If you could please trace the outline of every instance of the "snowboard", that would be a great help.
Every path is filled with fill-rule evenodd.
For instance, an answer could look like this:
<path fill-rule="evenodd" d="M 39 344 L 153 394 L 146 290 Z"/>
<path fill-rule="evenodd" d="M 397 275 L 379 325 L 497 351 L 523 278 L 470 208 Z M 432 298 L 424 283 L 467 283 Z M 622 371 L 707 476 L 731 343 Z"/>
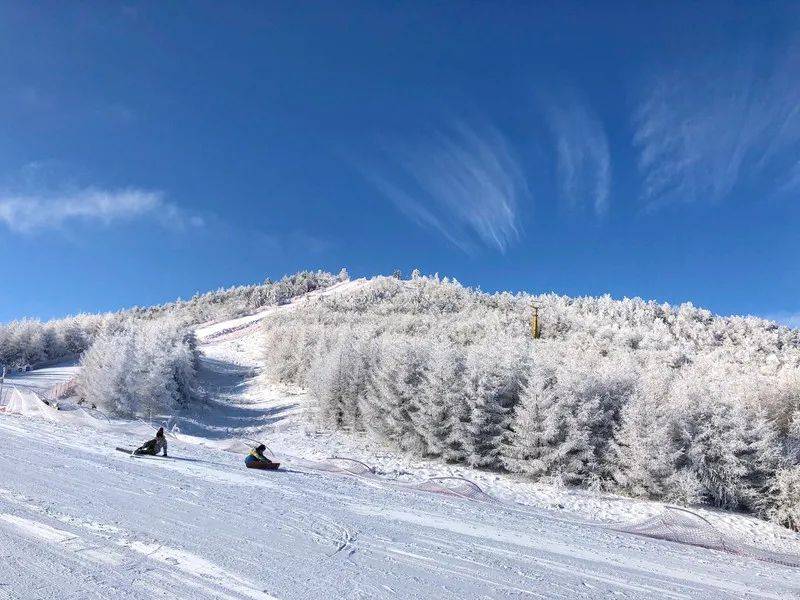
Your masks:
<path fill-rule="evenodd" d="M 116 447 L 115 450 L 120 452 L 125 453 L 133 457 L 155 457 L 168 458 L 161 455 L 140 454 L 138 455 L 134 454 L 134 450 L 118 447 Z"/>
<path fill-rule="evenodd" d="M 247 469 L 260 470 L 276 470 L 280 468 L 280 463 L 273 462 L 271 463 L 255 466 L 248 466 Z"/>

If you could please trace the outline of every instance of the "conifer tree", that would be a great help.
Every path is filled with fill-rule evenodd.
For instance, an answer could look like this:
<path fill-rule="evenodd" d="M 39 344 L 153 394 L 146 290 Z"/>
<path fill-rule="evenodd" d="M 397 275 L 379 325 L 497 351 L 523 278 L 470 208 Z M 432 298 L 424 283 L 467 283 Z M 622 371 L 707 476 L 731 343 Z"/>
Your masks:
<path fill-rule="evenodd" d="M 742 444 L 738 457 L 744 464 L 745 471 L 742 482 L 743 486 L 741 502 L 750 510 L 761 515 L 765 514 L 768 506 L 769 488 L 777 473 L 787 462 L 783 454 L 777 430 L 770 421 L 764 408 L 737 407 L 733 416 L 735 426 L 741 436 Z"/>
<path fill-rule="evenodd" d="M 522 473 L 536 479 L 553 474 L 564 431 L 564 416 L 561 411 L 554 389 L 556 379 L 552 372 L 537 369 L 528 375 L 528 379 L 520 394 L 520 401 L 515 409 L 508 449 L 504 458 L 504 465 L 509 471 Z"/>
<path fill-rule="evenodd" d="M 464 358 L 461 352 L 451 344 L 434 344 L 430 355 L 427 373 L 427 387 L 421 391 L 422 404 L 419 413 L 419 429 L 424 440 L 427 455 L 442 456 L 447 460 L 452 460 L 463 443 L 458 439 L 455 448 L 451 445 L 454 441 L 453 434 L 457 429 L 456 423 L 460 417 L 460 407 L 463 397 Z"/>

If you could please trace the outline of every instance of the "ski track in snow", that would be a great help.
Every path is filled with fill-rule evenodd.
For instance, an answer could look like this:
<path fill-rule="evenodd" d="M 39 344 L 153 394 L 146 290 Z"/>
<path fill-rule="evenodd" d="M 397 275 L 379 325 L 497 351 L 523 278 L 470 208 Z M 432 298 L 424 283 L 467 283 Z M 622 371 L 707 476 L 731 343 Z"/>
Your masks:
<path fill-rule="evenodd" d="M 204 354 L 201 376 L 210 402 L 172 421 L 182 432 L 170 438 L 170 458 L 133 458 L 113 450 L 115 446 L 133 446 L 153 432 L 143 423 L 72 418 L 67 422 L 0 414 L 0 600 L 58 599 L 173 598 L 212 599 L 433 598 L 800 598 L 800 570 L 745 557 L 620 533 L 580 521 L 598 517 L 613 520 L 654 504 L 614 499 L 601 501 L 581 493 L 573 503 L 566 492 L 538 490 L 541 507 L 513 506 L 515 481 L 486 473 L 477 478 L 482 488 L 505 501 L 477 502 L 462 497 L 421 491 L 410 486 L 414 471 L 432 475 L 467 475 L 469 471 L 403 457 L 341 434 L 315 433 L 303 414 L 306 396 L 294 389 L 264 384 L 259 377 L 258 321 L 287 306 L 270 308 L 254 316 L 202 327 L 197 331 Z M 318 459 L 347 452 L 378 467 L 383 476 L 358 477 L 307 469 L 314 464 L 294 458 Z M 252 438 L 265 440 L 288 469 L 278 473 L 245 470 L 241 453 Z M 576 512 L 545 510 L 552 503 L 562 501 Z M 348 282 L 323 293 L 344 293 L 359 282 Z M 779 541 L 793 537 L 788 533 L 774 536 Z M 622 505 L 617 513 L 602 507 Z"/>
<path fill-rule="evenodd" d="M 229 598 L 371 598 L 378 597 L 423 598 L 623 597 L 632 598 L 786 598 L 800 595 L 797 570 L 715 552 L 585 527 L 532 511 L 526 514 L 458 498 L 366 485 L 356 478 L 294 472 L 255 472 L 243 470 L 240 456 L 195 445 L 172 444 L 171 453 L 198 461 L 162 459 L 139 460 L 111 450 L 117 434 L 12 417 L 26 432 L 0 427 L 5 459 L 0 500 L 0 593 L 10 598 L 145 598 L 156 597 Z M 91 447 L 69 444 L 55 457 L 50 449 L 59 440 L 85 439 Z M 42 456 L 52 457 L 51 464 L 42 464 Z"/>

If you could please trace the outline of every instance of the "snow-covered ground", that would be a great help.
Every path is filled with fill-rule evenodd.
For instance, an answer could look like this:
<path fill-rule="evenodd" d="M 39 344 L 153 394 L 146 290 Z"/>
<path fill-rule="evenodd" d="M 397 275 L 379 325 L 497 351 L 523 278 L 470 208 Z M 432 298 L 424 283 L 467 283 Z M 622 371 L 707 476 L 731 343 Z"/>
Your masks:
<path fill-rule="evenodd" d="M 4 474 L 0 486 L 0 596 L 11 598 L 424 598 L 601 597 L 654 598 L 790 598 L 800 594 L 797 570 L 711 551 L 621 534 L 561 518 L 543 511 L 519 512 L 507 507 L 372 483 L 367 480 L 294 468 L 281 472 L 252 472 L 244 469 L 239 455 L 172 440 L 170 452 L 175 458 L 132 458 L 113 450 L 114 444 L 134 445 L 144 432 L 93 429 L 18 417 L 0 419 Z"/>
<path fill-rule="evenodd" d="M 152 428 L 141 422 L 107 421 L 84 411 L 51 411 L 49 420 L 22 415 L 0 415 L 0 598 L 399 598 L 800 598 L 800 569 L 727 553 L 622 533 L 607 524 L 639 521 L 662 510 L 663 505 L 544 486 L 504 476 L 410 458 L 370 441 L 343 434 L 316 431 L 308 416 L 308 397 L 303 391 L 272 385 L 262 380 L 258 322 L 276 310 L 291 310 L 291 304 L 237 320 L 207 325 L 197 330 L 204 356 L 200 376 L 209 400 L 202 406 L 170 420 L 170 458 L 133 458 L 113 450 L 115 446 L 133 447 L 152 434 Z M 746 543 L 785 552 L 800 551 L 800 536 L 743 515 L 700 511 L 721 531 Z M 437 476 L 466 476 L 487 492 L 477 500 L 425 491 L 423 481 Z M 287 469 L 277 473 L 244 470 L 241 454 L 253 440 L 264 440 Z M 359 477 L 324 470 L 329 456 L 347 456 L 375 466 L 376 474 Z M 360 282 L 347 282 L 322 293 L 345 293 Z"/>
<path fill-rule="evenodd" d="M 21 390 L 31 390 L 42 393 L 54 387 L 59 384 L 69 380 L 77 375 L 79 368 L 78 361 L 74 359 L 62 362 L 48 367 L 27 372 L 11 372 L 5 377 L 4 388 L 9 389 L 15 387 Z"/>
<path fill-rule="evenodd" d="M 40 401 L 44 398 L 55 398 L 64 386 L 68 386 L 74 379 L 79 372 L 78 360 L 66 360 L 61 363 L 28 372 L 9 373 L 0 387 L 0 414 L 8 411 L 25 414 L 29 416 L 61 421 L 67 420 L 78 415 L 58 414 L 56 410 L 50 406 Z"/>

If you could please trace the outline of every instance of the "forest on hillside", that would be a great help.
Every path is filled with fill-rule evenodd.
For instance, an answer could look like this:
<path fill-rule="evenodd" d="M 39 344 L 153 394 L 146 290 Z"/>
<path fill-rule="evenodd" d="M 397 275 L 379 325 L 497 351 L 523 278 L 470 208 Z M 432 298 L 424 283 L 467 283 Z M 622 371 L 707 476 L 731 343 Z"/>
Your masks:
<path fill-rule="evenodd" d="M 506 471 L 538 480 L 684 504 L 704 504 L 750 512 L 794 528 L 800 527 L 800 331 L 753 317 L 720 317 L 688 304 L 674 306 L 641 300 L 480 292 L 449 279 L 414 273 L 410 280 L 378 276 L 348 294 L 317 298 L 264 320 L 263 339 L 267 378 L 309 387 L 316 403 L 315 417 L 320 425 L 375 437 L 413 454 L 481 468 Z M 0 362 L 18 366 L 80 355 L 79 393 L 87 402 L 116 415 L 167 414 L 187 406 L 194 397 L 198 354 L 192 328 L 198 324 L 236 317 L 329 286 L 348 276 L 317 272 L 302 272 L 275 282 L 219 290 L 158 306 L 97 315 L 83 315 L 46 322 L 23 320 L 0 326 Z M 532 339 L 529 321 L 533 304 L 538 306 L 542 327 L 541 339 Z"/>
<path fill-rule="evenodd" d="M 268 319 L 264 325 L 264 354 L 270 379 L 308 386 L 316 401 L 316 417 L 321 425 L 379 438 L 405 451 L 480 468 L 502 470 L 545 481 L 685 504 L 708 504 L 732 510 L 744 510 L 796 529 L 800 524 L 800 331 L 753 317 L 719 317 L 689 304 L 674 306 L 641 300 L 480 292 L 439 276 L 423 277 L 416 271 L 410 280 L 378 276 L 350 295 L 319 299 Z M 538 304 L 543 330 L 541 339 L 532 340 L 529 323 L 532 303 Z"/>
<path fill-rule="evenodd" d="M 199 323 L 228 319 L 253 312 L 265 306 L 280 304 L 311 291 L 329 286 L 347 276 L 345 271 L 338 276 L 320 271 L 306 271 L 261 284 L 228 288 L 197 295 L 188 300 L 181 300 L 147 308 L 136 307 L 113 313 L 85 314 L 44 322 L 33 319 L 25 319 L 0 325 L 0 364 L 13 368 L 78 357 L 82 367 L 77 381 L 80 397 L 95 407 L 115 415 L 151 415 L 168 413 L 187 406 L 195 396 L 195 378 L 198 354 L 192 330 Z"/>

